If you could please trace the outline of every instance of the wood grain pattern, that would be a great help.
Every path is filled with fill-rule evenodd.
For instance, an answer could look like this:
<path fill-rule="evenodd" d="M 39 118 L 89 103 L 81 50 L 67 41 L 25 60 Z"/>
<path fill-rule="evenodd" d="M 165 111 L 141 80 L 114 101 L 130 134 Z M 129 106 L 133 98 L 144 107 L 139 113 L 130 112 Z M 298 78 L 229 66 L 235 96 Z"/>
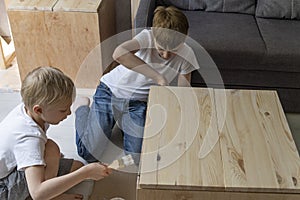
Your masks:
<path fill-rule="evenodd" d="M 52 10 L 57 11 L 66 11 L 71 12 L 69 11 L 82 12 L 97 12 L 97 11 L 102 0 L 63 0 L 59 0 Z"/>
<path fill-rule="evenodd" d="M 35 11 L 33 10 L 48 11 L 52 11 L 53 7 L 57 2 L 59 0 L 10 0 L 9 7 L 8 5 L 9 10 L 30 10 Z"/>
<path fill-rule="evenodd" d="M 137 199 L 140 200 L 197 200 L 299 200 L 299 194 L 288 194 L 282 193 L 276 194 L 260 192 L 262 193 L 233 192 L 227 192 L 209 191 L 205 191 L 179 190 L 171 190 L 149 189 L 145 189 L 137 188 Z"/>
<path fill-rule="evenodd" d="M 202 144 L 203 140 L 207 133 L 217 131 L 214 108 L 213 97 L 211 99 L 212 91 L 204 89 L 193 90 L 192 88 L 181 90 L 180 88 L 168 87 L 159 88 L 152 86 L 148 106 L 148 111 L 144 136 L 143 152 L 148 152 L 142 156 L 141 172 L 143 175 L 139 183 L 145 187 L 158 184 L 162 187 L 172 188 L 177 187 L 191 187 L 201 185 L 223 187 L 223 176 L 221 168 L 222 164 L 220 154 L 219 145 L 216 145 L 211 154 L 202 159 L 198 159 L 198 153 Z M 149 171 L 152 167 L 151 173 L 143 173 Z M 193 163 L 188 162 L 193 159 Z M 153 153 L 149 155 L 150 150 Z"/>
<path fill-rule="evenodd" d="M 38 66 L 49 65 L 59 68 L 65 73 L 72 78 L 78 88 L 95 88 L 98 84 L 101 76 L 103 72 L 102 59 L 103 52 L 100 43 L 109 37 L 115 34 L 115 27 L 110 24 L 114 24 L 114 5 L 113 1 L 107 0 L 101 1 L 99 12 L 67 12 L 59 11 L 55 12 L 49 11 L 40 11 L 16 10 L 10 9 L 8 13 L 10 19 L 12 31 L 14 38 L 17 59 L 21 80 L 23 80 L 27 73 Z"/>
<path fill-rule="evenodd" d="M 293 182 L 299 182 L 299 156 L 277 95 L 276 91 L 257 91 L 235 90 L 226 90 L 226 97 L 227 103 L 224 104 L 224 99 L 218 94 L 219 90 L 215 90 L 216 98 L 217 113 L 221 113 L 225 111 L 224 106 L 226 105 L 226 113 L 225 125 L 219 129 L 221 136 L 221 146 L 222 158 L 224 163 L 225 183 L 227 189 L 234 190 L 251 190 L 255 191 L 260 190 L 274 192 L 283 192 L 284 190 L 299 189 L 299 185 Z"/>
<path fill-rule="evenodd" d="M 76 13 L 72 12 L 68 13 L 64 12 L 37 12 L 31 11 L 27 12 L 21 11 L 10 11 L 9 14 L 12 27 L 12 31 L 14 38 L 18 64 L 21 78 L 23 80 L 27 73 L 38 66 L 47 65 L 58 67 L 74 80 L 76 80 L 77 72 L 86 57 L 100 42 L 98 15 L 95 13 Z M 93 88 L 97 83 L 96 79 L 95 82 L 88 84 L 93 84 Z M 91 23 L 85 23 L 85 21 L 89 21 Z M 101 65 L 97 67 L 101 70 Z M 101 73 L 97 75 L 100 77 Z"/>
<path fill-rule="evenodd" d="M 138 200 L 157 199 L 211 199 L 281 199 L 293 199 L 300 198 L 299 181 L 300 159 L 276 91 L 234 90 L 167 87 L 152 87 L 150 91 L 145 132 L 145 138 L 142 152 L 140 178 L 138 184 Z M 205 156 L 199 159 L 199 151 L 203 145 L 204 140 L 212 147 Z M 144 173 L 149 167 L 153 169 L 150 173 Z M 145 157 L 150 150 L 153 154 L 149 157 Z"/>

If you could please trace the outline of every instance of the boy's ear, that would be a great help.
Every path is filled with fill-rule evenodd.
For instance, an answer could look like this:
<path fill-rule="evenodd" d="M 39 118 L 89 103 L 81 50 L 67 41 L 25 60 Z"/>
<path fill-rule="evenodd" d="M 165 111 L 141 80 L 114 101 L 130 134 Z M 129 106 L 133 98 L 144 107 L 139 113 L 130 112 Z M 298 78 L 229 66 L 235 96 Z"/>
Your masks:
<path fill-rule="evenodd" d="M 37 114 L 42 114 L 43 110 L 41 106 L 39 105 L 34 105 L 33 108 L 33 112 Z"/>

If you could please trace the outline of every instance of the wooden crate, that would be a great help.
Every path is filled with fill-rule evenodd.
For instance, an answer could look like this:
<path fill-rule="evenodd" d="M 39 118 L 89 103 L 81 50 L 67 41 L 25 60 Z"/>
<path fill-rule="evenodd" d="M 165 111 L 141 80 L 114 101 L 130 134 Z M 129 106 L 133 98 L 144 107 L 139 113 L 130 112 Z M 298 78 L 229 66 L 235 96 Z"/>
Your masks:
<path fill-rule="evenodd" d="M 23 80 L 27 73 L 38 66 L 49 65 L 59 68 L 73 79 L 77 87 L 82 88 L 95 88 L 103 72 L 102 59 L 102 49 L 98 46 L 102 41 L 115 34 L 115 16 L 114 1 L 110 0 L 79 0 L 75 1 L 71 0 L 11 0 L 8 9 L 8 13 L 11 25 L 12 33 L 14 39 L 17 58 L 21 80 Z M 93 56 L 90 56 L 92 51 Z"/>
<path fill-rule="evenodd" d="M 300 158 L 278 97 L 276 91 L 232 90 L 197 88 L 157 87 L 150 88 L 150 93 L 141 159 L 140 174 L 137 187 L 137 200 L 197 200 L 201 199 L 210 200 L 292 200 L 300 199 Z"/>

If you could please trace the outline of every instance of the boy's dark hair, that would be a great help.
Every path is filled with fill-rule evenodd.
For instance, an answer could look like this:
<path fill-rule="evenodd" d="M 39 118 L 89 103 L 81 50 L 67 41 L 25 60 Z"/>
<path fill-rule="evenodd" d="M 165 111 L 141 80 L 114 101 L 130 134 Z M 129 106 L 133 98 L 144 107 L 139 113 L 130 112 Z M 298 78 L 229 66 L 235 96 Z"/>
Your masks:
<path fill-rule="evenodd" d="M 178 9 L 177 8 L 172 6 L 168 7 L 159 6 L 155 9 L 154 13 L 153 24 L 152 29 L 154 36 L 156 42 L 167 50 L 171 50 L 177 47 L 182 43 L 184 42 L 187 34 L 188 33 L 189 25 L 188 21 L 185 15 Z"/>

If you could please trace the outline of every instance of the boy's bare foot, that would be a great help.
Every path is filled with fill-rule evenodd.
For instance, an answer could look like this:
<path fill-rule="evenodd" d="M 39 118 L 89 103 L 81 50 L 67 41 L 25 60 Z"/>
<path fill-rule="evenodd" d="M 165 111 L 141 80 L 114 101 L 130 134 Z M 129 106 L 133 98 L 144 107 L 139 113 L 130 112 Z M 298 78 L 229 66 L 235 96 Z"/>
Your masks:
<path fill-rule="evenodd" d="M 74 112 L 80 107 L 83 106 L 89 106 L 90 104 L 90 99 L 87 97 L 78 96 L 78 98 L 77 96 L 72 106 L 73 113 Z"/>

